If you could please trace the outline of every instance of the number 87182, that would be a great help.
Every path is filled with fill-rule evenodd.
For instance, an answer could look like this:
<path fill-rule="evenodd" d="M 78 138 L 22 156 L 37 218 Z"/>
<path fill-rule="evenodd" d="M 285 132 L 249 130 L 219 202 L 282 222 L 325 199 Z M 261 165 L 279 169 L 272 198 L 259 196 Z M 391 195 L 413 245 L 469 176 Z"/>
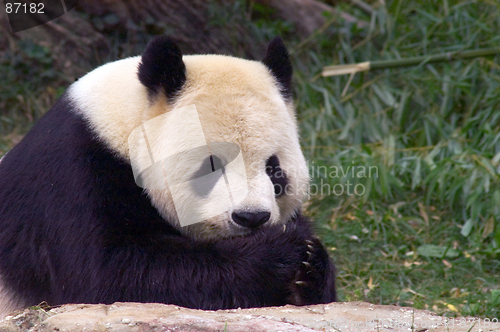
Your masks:
<path fill-rule="evenodd" d="M 36 14 L 44 13 L 44 4 L 42 3 L 30 3 L 29 6 L 25 3 L 6 3 L 6 12 L 7 14 L 16 13 L 38 13 Z"/>

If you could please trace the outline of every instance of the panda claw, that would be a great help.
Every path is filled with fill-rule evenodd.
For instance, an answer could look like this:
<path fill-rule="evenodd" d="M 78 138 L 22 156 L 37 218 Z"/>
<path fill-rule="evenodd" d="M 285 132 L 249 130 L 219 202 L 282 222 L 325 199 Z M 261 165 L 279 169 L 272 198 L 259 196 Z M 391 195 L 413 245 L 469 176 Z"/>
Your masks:
<path fill-rule="evenodd" d="M 309 240 L 305 240 L 305 242 L 309 245 L 313 245 L 314 243 L 313 242 Z"/>
<path fill-rule="evenodd" d="M 308 262 L 304 261 L 301 263 L 306 266 L 308 268 L 312 267 L 310 266 L 312 265 Z"/>
<path fill-rule="evenodd" d="M 296 281 L 295 284 L 299 286 L 305 286 L 308 284 L 306 282 L 302 281 Z"/>
<path fill-rule="evenodd" d="M 312 253 L 310 251 L 306 251 L 306 252 L 308 256 L 308 260 L 312 257 Z"/>
<path fill-rule="evenodd" d="M 314 249 L 314 247 L 313 246 L 308 244 L 307 246 L 310 251 L 313 251 Z"/>

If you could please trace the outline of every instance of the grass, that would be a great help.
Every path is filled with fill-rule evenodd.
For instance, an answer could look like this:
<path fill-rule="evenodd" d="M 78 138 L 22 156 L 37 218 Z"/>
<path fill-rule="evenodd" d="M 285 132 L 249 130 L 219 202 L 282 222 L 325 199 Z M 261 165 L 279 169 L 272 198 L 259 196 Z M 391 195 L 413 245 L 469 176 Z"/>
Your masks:
<path fill-rule="evenodd" d="M 18 42 L 15 49 L 9 53 L 5 53 L 0 56 L 0 76 L 2 80 L 0 84 L 0 157 L 16 144 L 33 124 L 37 120 L 53 105 L 58 96 L 62 94 L 68 81 L 63 78 L 61 74 L 54 70 L 54 58 L 48 47 L 40 46 L 30 40 Z"/>
<path fill-rule="evenodd" d="M 359 10 L 344 5 L 342 9 L 371 23 L 365 29 L 351 26 L 334 17 L 332 24 L 308 43 L 292 47 L 297 70 L 297 95 L 304 150 L 310 162 L 314 193 L 308 211 L 315 220 L 339 267 L 340 300 L 364 300 L 374 303 L 403 305 L 432 310 L 449 316 L 468 315 L 496 318 L 500 317 L 500 211 L 500 95 L 499 56 L 357 74 L 349 85 L 349 76 L 324 78 L 319 76 L 322 67 L 328 65 L 403 58 L 453 51 L 498 46 L 499 38 L 496 32 L 500 26 L 500 4 L 495 2 L 445 1 L 435 5 L 413 1 L 388 1 L 386 6 L 378 6 L 370 16 Z"/>
<path fill-rule="evenodd" d="M 349 84 L 347 76 L 321 78 L 319 74 L 325 65 L 395 59 L 453 51 L 499 46 L 500 4 L 494 1 L 446 0 L 436 3 L 413 0 L 388 0 L 383 4 L 373 1 L 371 14 L 343 3 L 338 8 L 370 23 L 364 27 L 348 24 L 339 17 L 328 17 L 328 24 L 310 38 L 298 40 L 290 24 L 275 19 L 266 21 L 267 8 L 240 1 L 226 6 L 214 3 L 212 13 L 228 12 L 213 19 L 214 26 L 226 26 L 232 41 L 253 37 L 261 43 L 277 34 L 285 35 L 295 66 L 295 93 L 304 151 L 308 159 L 312 177 L 311 198 L 306 212 L 315 220 L 318 229 L 337 264 L 340 301 L 361 300 L 379 304 L 394 304 L 432 310 L 448 316 L 474 315 L 492 319 L 500 317 L 500 147 L 500 56 L 362 73 L 356 75 Z M 9 78 L 2 82 L 0 100 L 0 155 L 7 151 L 27 129 L 53 102 L 67 84 L 57 73 L 51 73 L 51 53 L 28 44 L 9 56 L 19 58 L 13 67 L 4 59 L 0 64 L 0 76 Z M 22 65 L 28 61 L 31 74 Z"/>

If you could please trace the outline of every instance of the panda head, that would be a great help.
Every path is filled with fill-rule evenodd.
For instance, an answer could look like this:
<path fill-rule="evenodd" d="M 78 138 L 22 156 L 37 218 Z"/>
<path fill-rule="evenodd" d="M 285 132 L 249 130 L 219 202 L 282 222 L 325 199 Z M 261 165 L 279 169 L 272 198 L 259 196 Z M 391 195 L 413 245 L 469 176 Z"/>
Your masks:
<path fill-rule="evenodd" d="M 199 55 L 183 56 L 178 46 L 167 37 L 158 37 L 149 43 L 142 57 L 126 59 L 107 69 L 110 75 L 101 70 L 99 75 L 113 76 L 100 88 L 96 77 L 85 82 L 85 76 L 79 86 L 73 89 L 73 98 L 81 108 L 90 110 L 89 120 L 108 144 L 131 162 L 137 184 L 145 190 L 153 205 L 167 221 L 184 234 L 198 240 L 208 240 L 247 235 L 260 228 L 286 224 L 298 212 L 305 197 L 309 180 L 306 162 L 300 148 L 291 90 L 292 68 L 288 54 L 281 38 L 276 38 L 269 43 L 263 61 L 252 61 L 221 55 Z M 100 101 L 92 105 L 83 97 L 89 94 L 100 97 Z M 113 93 L 103 92 L 110 85 L 114 86 Z M 106 116 L 107 109 L 112 109 L 114 114 Z M 135 68 L 126 74 L 131 66 Z"/>
<path fill-rule="evenodd" d="M 153 204 L 165 218 L 183 233 L 194 238 L 206 240 L 245 235 L 259 228 L 288 222 L 301 207 L 308 185 L 307 166 L 299 144 L 295 114 L 291 98 L 292 65 L 282 39 L 276 38 L 269 43 L 264 59 L 260 62 L 219 55 L 207 55 L 183 56 L 178 46 L 166 37 L 159 37 L 150 42 L 140 60 L 138 78 L 148 96 L 148 106 L 143 112 L 143 123 L 135 130 L 136 140 L 129 140 L 129 153 L 138 181 L 145 189 Z M 141 141 L 146 148 L 141 155 L 140 149 L 131 154 Z"/>

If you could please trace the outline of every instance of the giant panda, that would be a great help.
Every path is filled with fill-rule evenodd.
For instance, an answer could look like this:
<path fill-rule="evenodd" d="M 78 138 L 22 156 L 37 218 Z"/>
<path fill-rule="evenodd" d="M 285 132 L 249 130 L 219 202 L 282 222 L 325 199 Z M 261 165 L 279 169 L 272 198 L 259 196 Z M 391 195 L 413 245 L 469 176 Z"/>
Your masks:
<path fill-rule="evenodd" d="M 73 83 L 53 107 L 0 162 L 0 315 L 45 301 L 51 305 L 71 303 L 112 303 L 116 301 L 157 302 L 207 310 L 326 303 L 336 301 L 334 265 L 301 211 L 309 180 L 305 159 L 300 149 L 291 88 L 292 68 L 286 47 L 279 36 L 272 40 L 262 61 L 253 61 L 222 55 L 197 55 L 183 56 L 178 46 L 168 37 L 160 36 L 149 42 L 142 56 L 128 58 L 103 65 Z"/>

